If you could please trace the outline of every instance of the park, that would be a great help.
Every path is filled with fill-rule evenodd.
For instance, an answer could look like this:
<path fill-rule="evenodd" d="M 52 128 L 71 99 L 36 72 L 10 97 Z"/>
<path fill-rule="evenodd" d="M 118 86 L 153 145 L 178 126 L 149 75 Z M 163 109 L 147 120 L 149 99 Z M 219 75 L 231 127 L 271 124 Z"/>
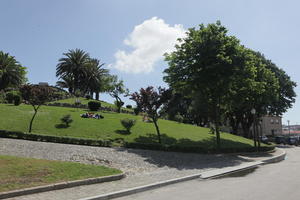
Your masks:
<path fill-rule="evenodd" d="M 285 160 L 286 151 L 290 153 L 292 159 L 296 160 L 295 156 L 298 150 L 291 147 L 277 148 L 273 136 L 260 131 L 262 118 L 266 116 L 280 117 L 292 107 L 296 100 L 296 84 L 286 72 L 261 52 L 244 45 L 242 40 L 232 34 L 219 20 L 214 23 L 202 24 L 187 29 L 186 35 L 178 40 L 172 51 L 164 52 L 163 56 L 166 66 L 162 73 L 162 79 L 166 86 L 140 85 L 136 91 L 126 85 L 126 80 L 113 73 L 103 60 L 80 48 L 65 49 L 56 60 L 55 73 L 56 83 L 52 84 L 45 80 L 38 82 L 31 82 L 29 78 L 32 72 L 28 66 L 23 65 L 15 55 L 0 49 L 0 198 L 49 199 L 108 199 L 112 198 L 129 199 L 167 199 L 170 190 L 175 194 L 179 192 L 171 184 L 187 181 L 206 180 L 246 170 L 256 170 L 260 173 L 266 173 L 260 166 Z M 219 187 L 226 191 L 224 184 L 236 185 L 232 182 L 221 179 L 218 184 L 209 182 L 207 188 Z M 136 193 L 158 188 L 156 196 L 150 197 L 155 193 Z M 110 96 L 111 102 L 101 99 L 104 94 Z M 261 139 L 267 134 L 271 142 L 265 142 Z M 193 194 L 186 185 L 182 192 Z M 211 198 L 213 194 L 202 191 L 206 198 Z M 255 182 L 256 174 L 250 176 L 249 181 Z M 261 180 L 267 186 L 268 180 Z M 185 198 L 177 194 L 177 199 Z M 198 187 L 205 186 L 202 181 Z M 271 164 L 267 169 L 275 168 Z M 280 163 L 284 169 L 288 167 Z"/>

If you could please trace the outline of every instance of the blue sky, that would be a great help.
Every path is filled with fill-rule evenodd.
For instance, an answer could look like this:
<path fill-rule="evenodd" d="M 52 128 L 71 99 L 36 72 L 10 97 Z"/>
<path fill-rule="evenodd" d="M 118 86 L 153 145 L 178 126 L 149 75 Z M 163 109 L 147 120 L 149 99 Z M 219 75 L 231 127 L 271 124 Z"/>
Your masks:
<path fill-rule="evenodd" d="M 28 78 L 31 83 L 46 82 L 53 84 L 58 80 L 55 76 L 55 69 L 59 58 L 70 49 L 79 48 L 89 52 L 91 56 L 100 59 L 110 69 L 112 74 L 116 74 L 123 79 L 127 87 L 132 91 L 137 91 L 140 87 L 166 85 L 162 80 L 162 72 L 167 66 L 159 52 L 172 51 L 171 47 L 175 41 L 176 36 L 181 36 L 187 28 L 194 27 L 202 23 L 213 23 L 219 20 L 229 29 L 229 34 L 234 35 L 240 39 L 241 43 L 248 47 L 261 52 L 289 74 L 293 81 L 300 82 L 300 68 L 296 67 L 298 63 L 300 42 L 299 38 L 300 32 L 300 12 L 298 12 L 300 5 L 297 1 L 255 0 L 248 1 L 244 0 L 212 0 L 208 1 L 192 0 L 143 0 L 112 0 L 108 1 L 94 0 L 0 0 L 0 16 L 1 20 L 0 33 L 0 50 L 7 52 L 16 57 L 19 62 L 28 68 Z M 283 123 L 290 119 L 291 124 L 300 124 L 300 117 L 298 113 L 300 102 L 296 103 L 284 116 Z M 102 99 L 111 101 L 107 95 L 101 95 Z M 299 86 L 295 90 L 299 94 Z M 134 103 L 127 100 L 127 103 Z"/>

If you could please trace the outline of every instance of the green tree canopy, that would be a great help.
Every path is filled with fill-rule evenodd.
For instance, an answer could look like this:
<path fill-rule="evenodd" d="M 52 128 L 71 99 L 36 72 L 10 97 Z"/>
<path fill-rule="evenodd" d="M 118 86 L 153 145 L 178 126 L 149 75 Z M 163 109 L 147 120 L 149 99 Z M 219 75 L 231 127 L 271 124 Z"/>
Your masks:
<path fill-rule="evenodd" d="M 27 81 L 26 76 L 26 67 L 24 67 L 12 56 L 11 56 L 7 53 L 0 51 L 0 90 L 2 90 L 8 87 L 18 87 L 23 84 Z"/>
<path fill-rule="evenodd" d="M 236 71 L 236 66 L 234 62 L 238 50 L 239 42 L 235 37 L 227 35 L 227 30 L 219 21 L 215 24 L 209 24 L 205 27 L 202 23 L 198 29 L 192 28 L 187 32 L 187 37 L 179 40 L 180 44 L 176 46 L 176 50 L 170 54 L 166 54 L 166 60 L 170 66 L 164 71 L 167 75 L 163 78 L 170 86 L 172 88 L 192 98 L 197 96 L 207 103 L 208 113 L 211 120 L 216 125 L 216 134 L 217 148 L 220 149 L 220 139 L 219 126 L 224 109 L 226 106 L 226 101 L 228 98 L 228 92 L 232 82 L 232 79 Z"/>

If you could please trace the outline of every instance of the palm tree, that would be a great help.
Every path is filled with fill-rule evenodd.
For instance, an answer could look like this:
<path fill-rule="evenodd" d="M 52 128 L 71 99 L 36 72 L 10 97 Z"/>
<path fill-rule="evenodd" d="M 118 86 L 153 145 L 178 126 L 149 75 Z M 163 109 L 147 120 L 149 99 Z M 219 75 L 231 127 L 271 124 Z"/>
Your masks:
<path fill-rule="evenodd" d="M 61 80 L 56 82 L 56 86 L 62 89 L 67 88 L 70 94 L 71 92 L 71 95 L 74 91 L 73 90 L 73 81 L 70 76 L 66 76 L 68 77 L 61 78 Z"/>
<path fill-rule="evenodd" d="M 7 53 L 0 51 L 0 90 L 2 90 L 8 87 L 18 87 L 22 84 L 26 82 L 26 77 L 25 79 L 26 72 L 26 68 L 21 65 L 13 56 L 11 56 Z"/>
<path fill-rule="evenodd" d="M 85 86 L 85 88 L 84 92 L 90 92 L 90 93 L 92 97 L 94 92 L 96 95 L 96 99 L 99 100 L 99 93 L 103 91 L 104 90 L 105 78 L 108 74 L 109 70 L 105 69 L 102 68 L 104 64 L 102 62 L 102 65 L 98 59 L 90 59 L 89 64 L 85 69 L 86 74 L 86 78 L 83 79 L 83 82 L 85 82 L 81 84 Z"/>
<path fill-rule="evenodd" d="M 59 63 L 57 64 L 56 71 L 56 76 L 63 80 L 68 80 L 72 83 L 69 86 L 69 91 L 71 87 L 72 89 L 72 93 L 73 93 L 81 88 L 80 83 L 82 81 L 81 78 L 85 77 L 86 74 L 85 69 L 89 63 L 90 57 L 89 59 L 89 54 L 84 51 L 79 49 L 74 49 L 76 50 L 69 50 L 69 52 L 63 54 L 65 57 L 59 59 Z"/>

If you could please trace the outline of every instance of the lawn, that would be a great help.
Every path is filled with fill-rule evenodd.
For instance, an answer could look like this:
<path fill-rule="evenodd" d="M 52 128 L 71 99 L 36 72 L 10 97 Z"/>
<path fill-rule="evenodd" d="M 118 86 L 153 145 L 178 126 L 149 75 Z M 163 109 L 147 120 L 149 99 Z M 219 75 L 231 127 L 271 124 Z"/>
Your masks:
<path fill-rule="evenodd" d="M 48 106 L 42 106 L 39 111 L 33 124 L 33 133 L 60 136 L 64 136 L 80 138 L 99 139 L 115 139 L 120 138 L 125 141 L 129 142 L 152 143 L 156 143 L 157 141 L 156 132 L 153 123 L 147 123 L 142 121 L 142 117 L 128 114 L 108 112 L 97 112 L 105 117 L 102 119 L 91 119 L 81 118 L 79 115 L 88 111 L 80 109 Z M 162 142 L 165 144 L 176 144 L 186 146 L 201 146 L 204 148 L 213 148 L 215 144 L 214 135 L 209 133 L 209 129 L 187 124 L 178 123 L 173 121 L 159 119 L 158 123 L 162 134 Z M 27 132 L 30 119 L 33 113 L 33 108 L 29 105 L 24 105 L 16 106 L 4 104 L 0 104 L 0 129 L 15 131 L 20 131 Z M 221 142 L 222 148 L 232 148 L 253 147 L 253 141 L 245 138 L 236 136 L 228 133 L 221 133 Z M 126 118 L 137 119 L 136 125 L 132 129 L 131 134 L 127 134 L 121 125 L 120 120 Z M 68 114 L 72 115 L 73 122 L 69 128 L 59 128 L 60 120 L 61 116 Z"/>
<path fill-rule="evenodd" d="M 3 192 L 12 190 L 32 187 L 67 181 L 77 180 L 89 178 L 120 174 L 121 172 L 120 170 L 104 167 L 103 166 L 89 165 L 77 163 L 57 161 L 53 161 L 37 159 L 27 158 L 23 158 L 11 156 L 6 156 L 0 155 L 0 192 Z"/>

